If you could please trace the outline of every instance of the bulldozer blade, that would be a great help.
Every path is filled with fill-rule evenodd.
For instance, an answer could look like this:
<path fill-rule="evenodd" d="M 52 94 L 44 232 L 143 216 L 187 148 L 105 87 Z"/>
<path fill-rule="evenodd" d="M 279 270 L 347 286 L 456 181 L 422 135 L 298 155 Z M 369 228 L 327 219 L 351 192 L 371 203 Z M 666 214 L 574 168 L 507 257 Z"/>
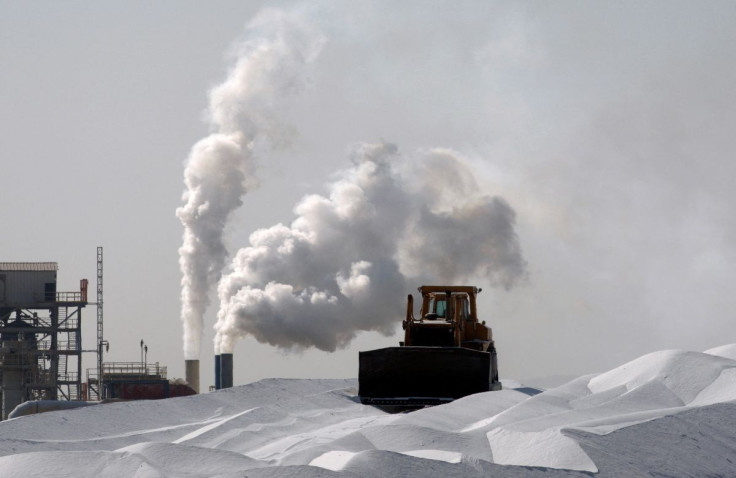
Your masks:
<path fill-rule="evenodd" d="M 411 406 L 434 405 L 447 402 L 472 394 L 500 388 L 500 383 L 491 383 L 496 375 L 491 353 L 456 347 L 413 347 L 391 347 L 363 352 L 359 352 L 359 396 L 362 403 L 376 405 L 406 405 Z"/>

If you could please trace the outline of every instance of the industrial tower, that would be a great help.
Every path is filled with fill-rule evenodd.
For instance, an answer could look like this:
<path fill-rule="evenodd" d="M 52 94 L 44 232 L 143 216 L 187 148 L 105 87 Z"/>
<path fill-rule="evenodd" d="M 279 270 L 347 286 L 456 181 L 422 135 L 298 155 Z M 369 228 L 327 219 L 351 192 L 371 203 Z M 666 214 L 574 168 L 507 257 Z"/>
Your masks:
<path fill-rule="evenodd" d="M 0 390 L 3 420 L 18 405 L 28 400 L 80 400 L 82 392 L 82 368 L 81 311 L 87 304 L 87 279 L 81 279 L 79 292 L 57 292 L 57 277 L 58 265 L 54 262 L 6 262 L 0 264 Z"/>

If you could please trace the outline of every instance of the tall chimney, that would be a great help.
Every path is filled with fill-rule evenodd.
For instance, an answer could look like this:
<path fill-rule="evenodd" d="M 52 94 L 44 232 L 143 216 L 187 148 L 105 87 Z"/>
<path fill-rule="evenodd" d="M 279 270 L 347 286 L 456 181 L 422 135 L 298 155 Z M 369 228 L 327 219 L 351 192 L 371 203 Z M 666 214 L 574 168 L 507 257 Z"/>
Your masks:
<path fill-rule="evenodd" d="M 218 390 L 222 388 L 221 385 L 221 355 L 217 354 L 215 356 L 215 370 L 214 374 L 215 380 L 215 389 Z"/>
<path fill-rule="evenodd" d="M 199 360 L 185 360 L 185 379 L 188 384 L 196 393 L 200 393 L 200 378 L 199 380 L 200 372 L 200 364 Z"/>
<path fill-rule="evenodd" d="M 227 388 L 231 388 L 233 385 L 233 353 L 224 353 L 220 355 L 220 384 L 223 389 Z"/>

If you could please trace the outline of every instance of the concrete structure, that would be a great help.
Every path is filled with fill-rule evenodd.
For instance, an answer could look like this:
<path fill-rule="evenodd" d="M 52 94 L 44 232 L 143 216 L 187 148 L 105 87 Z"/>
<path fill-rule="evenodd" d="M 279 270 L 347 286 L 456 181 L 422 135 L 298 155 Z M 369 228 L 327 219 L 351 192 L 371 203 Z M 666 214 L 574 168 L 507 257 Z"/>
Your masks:
<path fill-rule="evenodd" d="M 200 360 L 185 360 L 185 379 L 187 383 L 196 393 L 200 392 Z"/>
<path fill-rule="evenodd" d="M 231 388 L 233 385 L 233 353 L 224 353 L 220 355 L 220 380 L 221 388 Z"/>

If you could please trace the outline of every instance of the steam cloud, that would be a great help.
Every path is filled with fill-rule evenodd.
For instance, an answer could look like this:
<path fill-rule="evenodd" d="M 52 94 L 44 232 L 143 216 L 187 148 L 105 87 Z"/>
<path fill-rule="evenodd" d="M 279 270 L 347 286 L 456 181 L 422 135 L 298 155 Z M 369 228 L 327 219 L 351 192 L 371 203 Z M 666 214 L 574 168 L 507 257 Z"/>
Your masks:
<path fill-rule="evenodd" d="M 184 226 L 183 243 L 179 250 L 182 275 L 181 316 L 184 327 L 184 353 L 186 360 L 199 358 L 204 314 L 210 302 L 209 292 L 219 278 L 227 256 L 223 238 L 223 232 L 233 211 L 241 206 L 244 194 L 257 185 L 254 169 L 257 152 L 270 146 L 278 146 L 289 140 L 290 129 L 281 122 L 278 112 L 282 110 L 284 99 L 297 92 L 304 82 L 305 67 L 317 56 L 323 42 L 323 37 L 293 15 L 276 11 L 266 11 L 248 25 L 254 39 L 239 43 L 234 49 L 237 59 L 226 80 L 210 91 L 208 114 L 213 132 L 193 146 L 187 161 L 184 175 L 186 190 L 183 195 L 184 204 L 175 213 Z"/>
<path fill-rule="evenodd" d="M 351 154 L 352 167 L 342 172 L 330 186 L 328 196 L 312 195 L 305 197 L 295 208 L 296 219 L 288 226 L 281 224 L 255 231 L 250 237 L 250 245 L 240 250 L 233 261 L 231 272 L 223 277 L 218 286 L 220 308 L 216 325 L 215 349 L 217 353 L 232 352 L 235 340 L 248 334 L 260 341 L 285 349 L 313 347 L 327 351 L 346 346 L 359 330 L 371 330 L 391 335 L 403 310 L 403 294 L 422 283 L 455 283 L 482 276 L 494 285 L 510 288 L 525 276 L 525 266 L 515 229 L 515 213 L 502 198 L 483 195 L 467 163 L 453 151 L 440 149 L 421 151 L 410 157 L 399 155 L 395 146 L 388 144 L 358 145 Z"/>

